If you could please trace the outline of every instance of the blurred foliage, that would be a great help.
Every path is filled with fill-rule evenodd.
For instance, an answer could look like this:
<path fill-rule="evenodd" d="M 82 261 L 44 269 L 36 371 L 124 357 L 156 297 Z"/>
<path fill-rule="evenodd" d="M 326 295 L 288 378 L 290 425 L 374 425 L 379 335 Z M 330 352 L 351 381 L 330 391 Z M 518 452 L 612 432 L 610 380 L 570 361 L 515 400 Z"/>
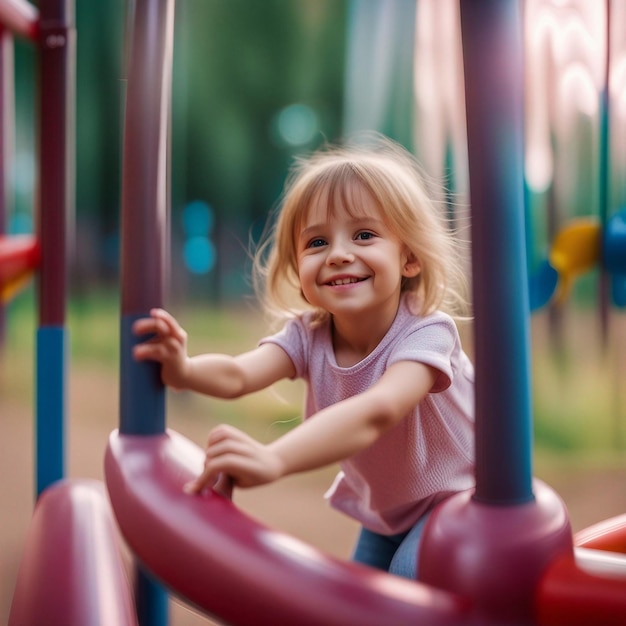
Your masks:
<path fill-rule="evenodd" d="M 258 3 L 247 0 L 177 0 L 176 8 L 172 116 L 172 245 L 176 251 L 180 210 L 188 201 L 203 200 L 215 211 L 215 237 L 219 245 L 217 276 L 197 279 L 215 295 L 245 289 L 244 270 L 249 229 L 259 233 L 270 209 L 276 204 L 293 153 L 313 149 L 325 140 L 336 140 L 341 133 L 346 9 L 343 0 L 267 0 Z M 125 69 L 127 14 L 133 3 L 125 0 L 76 0 L 77 57 L 76 136 L 76 202 L 77 238 L 74 284 L 90 286 L 95 280 L 117 278 L 117 255 Z M 16 42 L 17 151 L 16 175 L 22 182 L 16 186 L 16 211 L 32 214 L 34 179 L 35 124 L 33 76 L 37 73 L 33 50 L 27 42 Z M 313 125 L 309 133 L 291 140 L 277 131 L 280 112 L 293 105 L 301 105 Z"/>

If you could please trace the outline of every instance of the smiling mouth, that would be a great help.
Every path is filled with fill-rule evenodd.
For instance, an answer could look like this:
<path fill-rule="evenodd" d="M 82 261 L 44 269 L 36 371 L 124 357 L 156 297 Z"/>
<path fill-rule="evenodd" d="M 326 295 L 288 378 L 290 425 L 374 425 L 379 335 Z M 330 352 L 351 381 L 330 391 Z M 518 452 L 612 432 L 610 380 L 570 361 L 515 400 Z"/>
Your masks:
<path fill-rule="evenodd" d="M 327 284 L 331 286 L 338 286 L 352 284 L 364 281 L 366 278 L 349 277 L 341 278 L 330 281 Z"/>

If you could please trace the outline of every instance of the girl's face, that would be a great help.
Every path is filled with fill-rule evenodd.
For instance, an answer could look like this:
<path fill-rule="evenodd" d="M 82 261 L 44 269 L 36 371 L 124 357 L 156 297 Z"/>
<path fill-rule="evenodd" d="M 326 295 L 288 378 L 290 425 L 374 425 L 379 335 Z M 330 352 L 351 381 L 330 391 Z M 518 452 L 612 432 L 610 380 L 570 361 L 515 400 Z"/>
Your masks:
<path fill-rule="evenodd" d="M 366 312 L 373 314 L 395 314 L 399 302 L 402 278 L 416 276 L 420 271 L 419 262 L 392 232 L 382 218 L 378 205 L 369 193 L 362 189 L 353 189 L 347 196 L 358 205 L 347 209 L 343 203 L 338 203 L 332 210 L 328 211 L 328 197 L 326 193 L 319 194 L 308 211 L 295 235 L 299 279 L 303 295 L 311 305 L 322 308 L 334 316 L 350 316 Z"/>

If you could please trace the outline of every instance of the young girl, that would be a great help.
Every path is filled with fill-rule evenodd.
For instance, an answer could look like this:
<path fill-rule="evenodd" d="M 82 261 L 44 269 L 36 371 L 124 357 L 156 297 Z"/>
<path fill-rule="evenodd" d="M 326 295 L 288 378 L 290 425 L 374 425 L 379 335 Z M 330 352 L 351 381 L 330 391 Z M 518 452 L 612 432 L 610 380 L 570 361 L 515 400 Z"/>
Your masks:
<path fill-rule="evenodd" d="M 281 379 L 305 378 L 307 388 L 304 422 L 269 445 L 262 444 L 232 426 L 221 425 L 209 432 L 204 473 L 186 487 L 193 494 L 213 486 L 220 475 L 228 475 L 237 487 L 250 487 L 274 481 L 284 476 L 339 462 L 342 468 L 328 494 L 331 505 L 363 524 L 353 559 L 410 578 L 416 577 L 416 556 L 422 526 L 433 507 L 452 494 L 473 486 L 473 366 L 461 347 L 455 324 L 449 314 L 462 302 L 457 290 L 462 274 L 453 237 L 426 192 L 415 161 L 405 150 L 382 138 L 375 145 L 323 150 L 297 164 L 287 183 L 280 214 L 268 247 L 255 257 L 264 288 L 263 303 L 288 318 L 280 332 L 262 339 L 257 348 L 237 356 L 210 354 L 188 357 L 186 333 L 171 315 L 159 309 L 134 324 L 136 335 L 152 333 L 155 337 L 134 347 L 135 359 L 159 361 L 164 385 L 230 399 L 266 388 Z"/>

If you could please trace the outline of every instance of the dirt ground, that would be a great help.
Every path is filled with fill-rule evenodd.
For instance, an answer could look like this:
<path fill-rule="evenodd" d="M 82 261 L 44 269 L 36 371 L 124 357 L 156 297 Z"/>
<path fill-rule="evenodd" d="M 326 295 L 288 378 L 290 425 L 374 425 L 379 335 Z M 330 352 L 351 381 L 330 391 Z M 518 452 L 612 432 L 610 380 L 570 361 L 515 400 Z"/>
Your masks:
<path fill-rule="evenodd" d="M 31 408 L 10 399 L 11 393 L 3 393 L 0 381 L 0 439 L 3 445 L 0 460 L 0 497 L 2 504 L 0 523 L 0 623 L 6 623 L 23 546 L 33 509 L 33 441 Z M 242 508 L 273 527 L 281 529 L 339 557 L 348 558 L 356 533 L 356 524 L 329 509 L 321 498 L 334 473 L 333 468 L 284 480 L 268 487 L 238 493 L 236 501 Z M 554 458 L 539 460 L 536 474 L 559 492 L 568 506 L 574 530 L 626 511 L 626 461 L 623 454 L 621 460 L 608 462 L 604 459 L 586 462 Z M 71 409 L 68 431 L 68 475 L 74 477 L 102 478 L 102 459 L 108 435 L 117 423 L 117 389 L 109 383 L 105 383 L 97 371 L 86 370 L 73 376 L 68 403 Z M 204 440 L 208 427 L 206 423 L 183 414 L 171 415 L 169 425 L 200 444 Z M 176 626 L 192 626 L 212 623 L 176 602 L 172 602 L 171 625 Z"/>

